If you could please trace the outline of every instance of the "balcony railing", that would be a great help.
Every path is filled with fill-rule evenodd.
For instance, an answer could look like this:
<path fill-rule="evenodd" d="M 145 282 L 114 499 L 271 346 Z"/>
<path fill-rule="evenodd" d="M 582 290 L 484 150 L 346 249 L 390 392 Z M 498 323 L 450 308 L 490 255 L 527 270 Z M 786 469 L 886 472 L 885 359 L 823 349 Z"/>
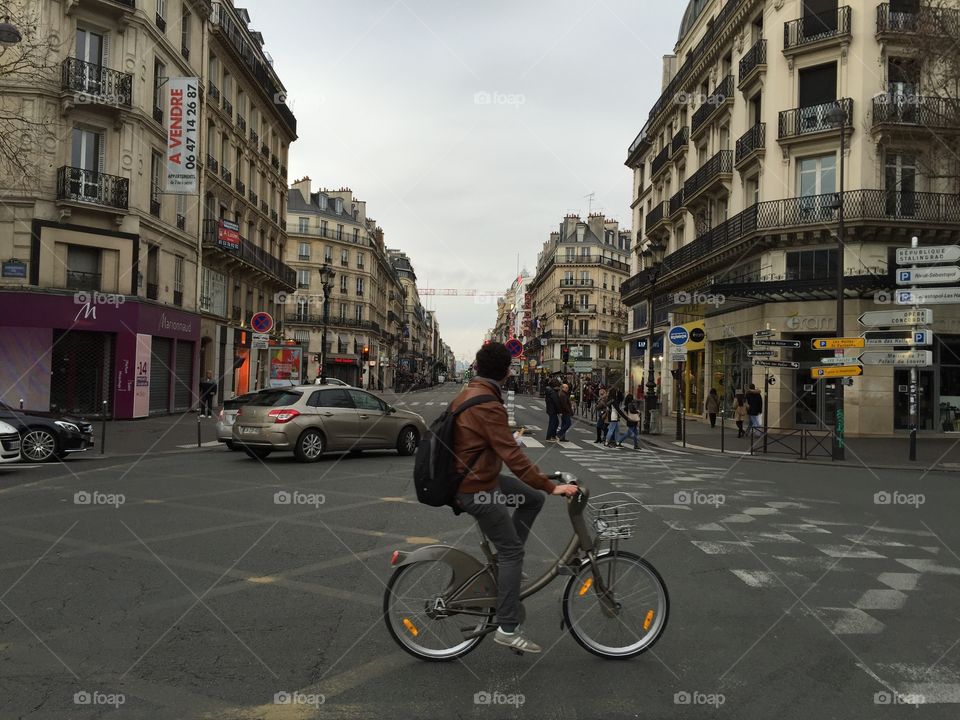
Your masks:
<path fill-rule="evenodd" d="M 259 144 L 259 136 L 257 132 L 251 127 L 249 134 L 250 141 L 254 148 Z"/>
<path fill-rule="evenodd" d="M 669 203 L 669 209 L 670 217 L 672 218 L 680 212 L 685 206 L 685 191 L 683 187 L 678 192 L 671 197 Z"/>
<path fill-rule="evenodd" d="M 689 140 L 689 126 L 684 126 L 673 137 L 671 144 L 672 156 L 676 156 L 677 153 L 687 149 Z"/>
<path fill-rule="evenodd" d="M 270 210 L 270 217 L 271 221 L 275 223 L 279 223 L 279 216 L 277 211 L 275 210 Z"/>
<path fill-rule="evenodd" d="M 765 148 L 765 138 L 766 132 L 765 123 L 758 123 L 745 133 L 736 143 L 736 156 L 735 161 L 738 166 L 750 157 L 755 153 Z"/>
<path fill-rule="evenodd" d="M 177 214 L 176 219 L 176 225 L 179 230 L 185 231 L 186 223 L 186 216 L 179 214 Z"/>
<path fill-rule="evenodd" d="M 275 155 L 271 154 L 271 162 L 270 160 L 271 165 L 275 170 L 279 172 L 280 165 L 279 158 Z"/>
<path fill-rule="evenodd" d="M 164 120 L 164 116 L 163 109 L 158 107 L 154 107 L 152 113 L 153 118 L 158 124 L 163 125 Z"/>
<path fill-rule="evenodd" d="M 248 193 L 248 198 L 251 204 L 255 206 L 258 204 L 258 194 L 251 189 Z"/>
<path fill-rule="evenodd" d="M 883 3 L 877 7 L 877 34 L 919 34 L 930 37 L 947 37 L 956 38 L 960 32 L 960 8 L 918 6 L 916 11 L 905 11 L 893 10 L 890 3 Z"/>
<path fill-rule="evenodd" d="M 788 21 L 784 24 L 784 53 L 792 50 L 823 41 L 851 35 L 851 7 L 843 6 L 836 9 L 817 14 L 809 14 L 799 19 Z"/>
<path fill-rule="evenodd" d="M 190 54 L 190 50 L 188 46 L 182 43 L 181 48 L 181 54 L 185 59 L 189 60 Z"/>
<path fill-rule="evenodd" d="M 208 86 L 208 96 L 214 100 L 220 101 L 221 96 L 220 91 L 216 85 L 211 82 Z"/>
<path fill-rule="evenodd" d="M 211 155 L 207 153 L 206 160 L 207 167 L 211 173 L 217 174 L 219 171 L 219 164 L 217 160 Z"/>
<path fill-rule="evenodd" d="M 281 164 L 279 170 L 280 173 L 282 177 L 286 178 L 288 173 L 286 164 Z"/>
<path fill-rule="evenodd" d="M 262 143 L 260 150 L 261 154 L 264 158 L 269 158 L 270 152 L 269 147 L 266 143 Z"/>
<path fill-rule="evenodd" d="M 651 178 L 656 177 L 660 171 L 666 166 L 670 158 L 671 152 L 671 146 L 668 144 L 661 150 L 651 163 Z"/>
<path fill-rule="evenodd" d="M 151 198 L 150 203 L 150 213 L 156 217 L 160 217 L 161 211 L 161 201 L 157 198 Z"/>
<path fill-rule="evenodd" d="M 157 13 L 155 17 L 155 23 L 157 27 L 161 32 L 165 32 L 167 25 L 165 18 L 158 13 Z"/>
<path fill-rule="evenodd" d="M 147 283 L 146 294 L 147 299 L 157 300 L 159 296 L 159 289 L 158 284 L 154 283 Z"/>
<path fill-rule="evenodd" d="M 853 107 L 853 100 L 849 98 L 844 98 L 839 100 L 818 105 L 792 109 L 779 113 L 778 134 L 780 139 L 796 138 L 808 134 L 813 134 L 840 129 L 838 125 L 829 118 L 831 112 L 838 104 L 847 116 L 846 127 L 848 131 L 852 131 Z"/>
<path fill-rule="evenodd" d="M 766 66 L 767 60 L 767 41 L 764 39 L 760 39 L 748 50 L 740 60 L 739 69 L 739 87 L 743 87 L 747 81 L 751 78 L 755 70 Z"/>
<path fill-rule="evenodd" d="M 375 333 L 380 333 L 380 326 L 377 322 L 368 320 L 359 320 L 355 318 L 341 317 L 330 315 L 326 324 L 330 327 L 338 327 L 369 330 Z M 310 325 L 319 327 L 324 324 L 322 312 L 314 314 L 303 312 L 285 315 L 285 322 L 289 324 L 297 324 Z"/>
<path fill-rule="evenodd" d="M 183 303 L 183 291 L 179 290 L 173 290 L 173 303 L 175 306 L 182 307 Z"/>
<path fill-rule="evenodd" d="M 732 173 L 734 156 L 733 150 L 722 150 L 715 155 L 702 167 L 693 174 L 684 184 L 685 201 L 689 202 L 698 194 L 708 187 L 722 175 Z"/>
<path fill-rule="evenodd" d="M 203 242 L 205 246 L 216 248 L 230 256 L 238 259 L 257 269 L 270 275 L 291 290 L 295 290 L 297 282 L 296 271 L 264 249 L 257 246 L 245 238 L 241 237 L 239 247 L 229 247 L 220 242 L 219 233 L 219 222 L 215 219 L 204 220 Z"/>
<path fill-rule="evenodd" d="M 232 185 L 232 174 L 225 165 L 221 169 L 221 177 L 227 185 Z"/>
<path fill-rule="evenodd" d="M 583 305 L 581 304 L 574 304 L 569 309 L 569 314 L 573 315 L 580 314 L 595 314 L 597 311 L 597 304 L 591 304 Z M 562 315 L 564 312 L 564 306 L 558 304 L 556 307 L 556 313 Z"/>
<path fill-rule="evenodd" d="M 669 217 L 669 202 L 665 201 L 658 204 L 646 215 L 645 220 L 644 227 L 647 234 L 654 230 Z"/>
<path fill-rule="evenodd" d="M 238 177 L 235 182 L 235 188 L 238 193 L 242 196 L 246 196 L 246 186 Z"/>
<path fill-rule="evenodd" d="M 872 98 L 872 127 L 884 124 L 918 126 L 943 129 L 960 129 L 960 103 L 957 99 L 928 96 L 890 94 Z"/>
<path fill-rule="evenodd" d="M 647 270 L 632 277 L 621 285 L 621 296 L 625 297 L 646 287 L 650 282 L 653 272 L 660 272 L 659 277 L 702 261 L 747 239 L 759 232 L 774 231 L 780 233 L 787 230 L 826 226 L 832 229 L 836 225 L 840 199 L 839 192 L 822 195 L 792 198 L 758 203 L 703 234 L 694 241 L 667 256 L 657 270 Z M 886 229 L 902 223 L 910 227 L 937 225 L 954 228 L 960 223 L 960 195 L 952 194 L 867 190 L 845 191 L 842 198 L 845 220 L 848 224 L 879 223 Z"/>
<path fill-rule="evenodd" d="M 78 94 L 76 102 L 91 103 L 132 108 L 133 75 L 110 69 L 75 58 L 66 58 L 61 67 L 61 86 L 63 90 Z"/>
<path fill-rule="evenodd" d="M 714 89 L 703 104 L 693 115 L 691 122 L 691 134 L 695 134 L 723 107 L 729 102 L 733 102 L 734 84 L 734 79 L 732 75 L 727 75 Z"/>
<path fill-rule="evenodd" d="M 101 274 L 87 272 L 67 270 L 65 288 L 73 290 L 94 292 L 100 290 L 101 284 Z"/>
<path fill-rule="evenodd" d="M 301 261 L 309 261 L 311 258 L 311 254 L 309 253 L 298 253 L 298 260 Z"/>
<path fill-rule="evenodd" d="M 236 116 L 236 125 L 238 129 L 242 132 L 246 132 L 247 128 L 247 125 L 245 117 L 238 113 Z"/>
<path fill-rule="evenodd" d="M 560 287 L 593 287 L 596 282 L 592 279 L 570 279 L 564 278 L 560 280 Z"/>
<path fill-rule="evenodd" d="M 355 238 L 352 236 L 347 237 L 342 234 L 338 234 L 334 231 L 328 229 L 311 227 L 304 228 L 299 227 L 295 230 L 289 230 L 290 234 L 306 235 L 322 237 L 343 242 L 348 242 L 352 244 L 358 245 L 373 246 L 369 239 L 362 237 Z"/>
<path fill-rule="evenodd" d="M 260 203 L 260 211 L 265 215 L 267 215 L 269 211 L 269 207 L 265 200 L 261 200 Z"/>
<path fill-rule="evenodd" d="M 57 199 L 86 203 L 124 210 L 128 209 L 129 181 L 125 178 L 75 167 L 64 166 L 58 169 L 57 186 Z"/>
<path fill-rule="evenodd" d="M 225 97 L 224 97 L 222 101 L 222 107 L 228 118 L 231 120 L 233 119 L 233 106 L 231 102 Z"/>

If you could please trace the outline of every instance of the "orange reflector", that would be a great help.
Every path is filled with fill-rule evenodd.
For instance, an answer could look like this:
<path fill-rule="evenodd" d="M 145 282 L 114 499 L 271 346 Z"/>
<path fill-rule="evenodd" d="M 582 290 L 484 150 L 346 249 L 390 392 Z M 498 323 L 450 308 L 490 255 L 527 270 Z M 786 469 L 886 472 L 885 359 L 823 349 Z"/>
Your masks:
<path fill-rule="evenodd" d="M 654 609 L 650 609 L 646 615 L 643 625 L 643 630 L 645 631 L 649 630 L 650 626 L 652 623 L 654 616 Z"/>
<path fill-rule="evenodd" d="M 415 625 L 408 619 L 404 617 L 403 622 L 406 629 L 414 636 L 418 636 L 419 632 Z"/>
<path fill-rule="evenodd" d="M 592 577 L 585 581 L 580 589 L 579 594 L 580 596 L 584 596 L 588 591 L 592 585 L 593 582 Z"/>
<path fill-rule="evenodd" d="M 391 565 L 395 565 L 399 559 L 400 551 L 399 552 L 398 550 L 393 552 L 391 560 Z"/>

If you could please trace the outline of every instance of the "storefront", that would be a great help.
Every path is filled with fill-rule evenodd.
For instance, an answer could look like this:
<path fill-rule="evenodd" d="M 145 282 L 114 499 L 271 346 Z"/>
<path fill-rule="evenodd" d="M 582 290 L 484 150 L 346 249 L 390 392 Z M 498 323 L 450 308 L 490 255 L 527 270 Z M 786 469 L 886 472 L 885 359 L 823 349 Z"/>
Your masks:
<path fill-rule="evenodd" d="M 629 380 L 625 391 L 638 396 L 646 393 L 646 389 L 648 365 L 646 350 L 647 351 L 648 337 L 629 341 Z M 654 376 L 656 384 L 660 388 L 663 369 L 663 352 L 664 332 L 655 333 L 653 346 Z"/>
<path fill-rule="evenodd" d="M 704 391 L 705 373 L 705 335 L 704 320 L 687 323 L 680 325 L 690 333 L 686 346 L 687 358 L 684 364 L 683 385 L 684 407 L 687 414 L 702 414 L 704 410 L 705 395 Z"/>
<path fill-rule="evenodd" d="M 99 415 L 105 402 L 108 416 L 125 419 L 189 410 L 196 402 L 199 318 L 194 314 L 139 301 L 128 296 L 100 293 L 59 294 L 3 292 L 0 297 L 5 316 L 0 322 L 0 384 L 4 389 L 3 401 L 16 406 L 22 398 L 25 408 L 40 410 L 53 409 L 87 415 Z"/>

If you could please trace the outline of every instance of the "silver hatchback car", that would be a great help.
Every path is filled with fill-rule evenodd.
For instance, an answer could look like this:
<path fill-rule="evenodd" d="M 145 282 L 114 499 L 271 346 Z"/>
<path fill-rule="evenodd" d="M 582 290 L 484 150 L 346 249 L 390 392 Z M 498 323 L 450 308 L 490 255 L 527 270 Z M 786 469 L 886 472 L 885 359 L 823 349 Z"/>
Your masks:
<path fill-rule="evenodd" d="M 275 451 L 293 451 L 296 458 L 303 462 L 317 461 L 324 452 L 396 449 L 400 455 L 413 455 L 426 428 L 423 418 L 415 413 L 394 408 L 373 394 L 356 388 L 306 385 L 262 391 L 239 408 L 232 430 L 232 442 L 252 457 L 263 458 Z"/>

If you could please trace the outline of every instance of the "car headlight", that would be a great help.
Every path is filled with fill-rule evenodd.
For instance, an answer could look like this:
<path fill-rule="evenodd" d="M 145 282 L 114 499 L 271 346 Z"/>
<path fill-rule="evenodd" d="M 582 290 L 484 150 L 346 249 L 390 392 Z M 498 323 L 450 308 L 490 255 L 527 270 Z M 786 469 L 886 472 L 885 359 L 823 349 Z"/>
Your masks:
<path fill-rule="evenodd" d="M 78 426 L 72 423 L 58 420 L 59 421 L 53 421 L 56 425 L 68 431 L 80 433 L 80 430 Z"/>

